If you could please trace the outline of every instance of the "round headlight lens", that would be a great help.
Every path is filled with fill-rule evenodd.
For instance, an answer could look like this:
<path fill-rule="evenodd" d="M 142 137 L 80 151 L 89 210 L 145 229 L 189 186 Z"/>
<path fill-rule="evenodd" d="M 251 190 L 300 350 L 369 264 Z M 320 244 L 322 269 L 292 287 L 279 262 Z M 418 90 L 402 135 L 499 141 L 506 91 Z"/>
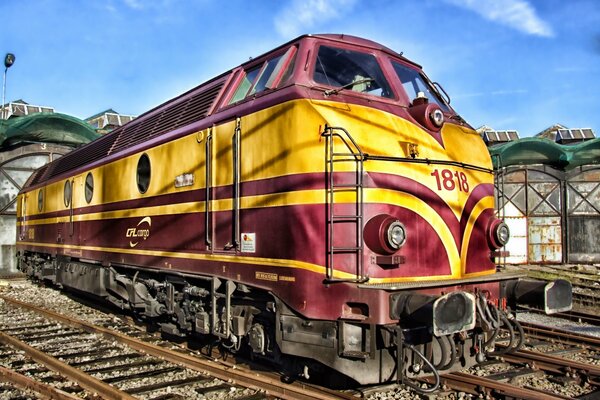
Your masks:
<path fill-rule="evenodd" d="M 504 246 L 508 241 L 510 237 L 510 231 L 508 226 L 503 222 L 501 222 L 501 223 L 497 225 L 495 235 L 498 242 L 501 246 Z"/>
<path fill-rule="evenodd" d="M 406 240 L 406 232 L 405 228 L 402 223 L 396 220 L 390 224 L 387 230 L 387 238 L 388 244 L 392 249 L 396 250 L 400 248 L 404 244 Z"/>
<path fill-rule="evenodd" d="M 434 109 L 430 114 L 430 118 L 433 123 L 436 127 L 440 127 L 443 125 L 444 121 L 444 117 L 443 112 L 439 109 Z"/>

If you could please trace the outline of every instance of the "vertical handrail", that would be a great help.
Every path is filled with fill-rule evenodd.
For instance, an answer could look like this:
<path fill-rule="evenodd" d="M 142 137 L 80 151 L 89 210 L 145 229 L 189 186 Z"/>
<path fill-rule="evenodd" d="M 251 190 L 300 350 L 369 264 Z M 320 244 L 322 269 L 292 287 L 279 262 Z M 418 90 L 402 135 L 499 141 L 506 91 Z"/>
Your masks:
<path fill-rule="evenodd" d="M 208 249 L 212 249 L 212 240 L 211 211 L 211 207 L 212 203 L 211 198 L 212 174 L 212 132 L 213 128 L 211 127 L 208 131 L 205 143 L 205 214 L 205 243 Z"/>
<path fill-rule="evenodd" d="M 27 240 L 28 238 L 26 233 L 27 233 L 26 227 L 27 207 L 27 194 L 23 194 L 22 208 L 21 235 L 21 240 Z"/>
<path fill-rule="evenodd" d="M 496 168 L 494 172 L 494 189 L 497 194 L 498 204 L 496 205 L 497 209 L 497 218 L 504 220 L 506 211 L 506 204 L 508 203 L 504 185 L 506 172 L 502 163 L 502 159 L 501 155 L 498 154 L 491 156 L 496 159 Z M 504 266 L 506 265 L 506 255 L 500 255 L 496 258 L 499 260 L 498 264 Z M 506 249 L 506 244 L 501 248 Z"/>
<path fill-rule="evenodd" d="M 237 117 L 236 120 L 236 124 L 232 140 L 233 184 L 233 209 L 232 236 L 231 241 L 225 245 L 225 249 L 228 250 L 234 249 L 239 251 L 240 245 L 240 195 L 241 165 L 240 167 L 241 160 L 240 156 L 241 128 L 241 118 Z"/>
<path fill-rule="evenodd" d="M 236 127 L 234 135 L 234 228 L 233 226 L 234 235 L 233 242 L 235 249 L 239 249 L 240 245 L 240 198 L 241 162 L 240 152 L 241 148 L 241 118 L 236 118 Z"/>
<path fill-rule="evenodd" d="M 69 236 L 73 236 L 74 234 L 74 230 L 73 213 L 74 215 L 73 208 L 73 201 L 74 183 L 74 179 L 72 179 L 71 182 L 70 198 L 69 203 L 70 207 L 69 208 L 69 215 L 70 223 Z"/>

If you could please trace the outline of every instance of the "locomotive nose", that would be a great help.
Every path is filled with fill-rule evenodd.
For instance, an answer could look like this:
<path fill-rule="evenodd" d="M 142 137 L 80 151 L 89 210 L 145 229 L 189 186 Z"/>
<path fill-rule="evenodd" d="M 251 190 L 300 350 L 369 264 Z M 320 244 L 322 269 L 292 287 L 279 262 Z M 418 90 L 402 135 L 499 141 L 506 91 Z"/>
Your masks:
<path fill-rule="evenodd" d="M 441 296 L 437 296 L 425 295 L 417 293 L 395 293 L 390 296 L 390 317 L 399 320 L 401 325 L 408 326 L 428 325 L 433 327 L 433 334 L 437 336 L 447 335 L 471 329 L 475 327 L 475 297 L 471 294 L 459 291 L 455 291 Z"/>

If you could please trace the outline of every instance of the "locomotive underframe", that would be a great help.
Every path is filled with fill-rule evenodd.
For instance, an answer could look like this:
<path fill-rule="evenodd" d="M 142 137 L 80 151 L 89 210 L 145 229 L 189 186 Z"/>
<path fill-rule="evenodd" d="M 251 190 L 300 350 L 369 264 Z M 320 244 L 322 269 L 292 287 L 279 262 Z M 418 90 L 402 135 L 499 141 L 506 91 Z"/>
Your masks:
<path fill-rule="evenodd" d="M 18 256 L 18 267 L 30 277 L 101 298 L 123 310 L 127 310 L 157 326 L 165 334 L 182 337 L 190 335 L 202 338 L 217 338 L 223 346 L 235 352 L 246 351 L 254 357 L 269 360 L 277 365 L 288 375 L 301 375 L 307 378 L 322 369 L 324 365 L 362 384 L 382 383 L 397 379 L 419 377 L 443 370 L 453 370 L 466 368 L 485 358 L 486 347 L 493 347 L 492 327 L 483 315 L 478 315 L 475 329 L 440 336 L 433 334 L 431 304 L 432 294 L 441 289 L 390 291 L 390 308 L 399 320 L 399 324 L 378 325 L 349 320 L 328 321 L 307 319 L 296 313 L 278 298 L 266 290 L 219 278 L 128 266 L 104 266 L 92 260 L 78 260 L 63 256 L 53 257 L 39 253 L 26 252 Z M 477 290 L 502 305 L 505 298 L 515 307 L 517 287 L 529 297 L 530 303 L 540 304 L 539 282 L 512 279 L 479 284 Z M 410 305 L 408 313 L 397 309 L 399 303 Z M 456 287 L 471 290 L 475 288 Z"/>

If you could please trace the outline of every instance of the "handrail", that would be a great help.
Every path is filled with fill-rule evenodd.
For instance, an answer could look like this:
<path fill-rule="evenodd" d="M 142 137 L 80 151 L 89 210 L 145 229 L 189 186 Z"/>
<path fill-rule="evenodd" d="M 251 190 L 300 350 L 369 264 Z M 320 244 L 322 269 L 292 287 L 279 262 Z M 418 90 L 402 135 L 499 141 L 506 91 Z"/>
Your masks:
<path fill-rule="evenodd" d="M 225 245 L 225 249 L 229 250 L 233 249 L 238 250 L 240 247 L 240 200 L 241 192 L 240 194 L 241 166 L 240 150 L 241 134 L 241 117 L 236 117 L 236 125 L 234 131 L 232 147 L 233 153 L 233 200 L 233 212 L 234 214 L 232 230 L 232 240 Z"/>
<path fill-rule="evenodd" d="M 365 160 L 383 161 L 400 162 L 423 164 L 446 165 L 460 167 L 466 169 L 493 174 L 495 170 L 491 169 L 482 167 L 457 161 L 446 160 L 426 159 L 401 157 L 387 156 L 364 154 Z"/>
<path fill-rule="evenodd" d="M 211 126 L 207 133 L 205 144 L 205 215 L 205 242 L 209 250 L 212 246 L 212 240 L 211 211 L 212 164 L 212 132 L 213 128 Z"/>

